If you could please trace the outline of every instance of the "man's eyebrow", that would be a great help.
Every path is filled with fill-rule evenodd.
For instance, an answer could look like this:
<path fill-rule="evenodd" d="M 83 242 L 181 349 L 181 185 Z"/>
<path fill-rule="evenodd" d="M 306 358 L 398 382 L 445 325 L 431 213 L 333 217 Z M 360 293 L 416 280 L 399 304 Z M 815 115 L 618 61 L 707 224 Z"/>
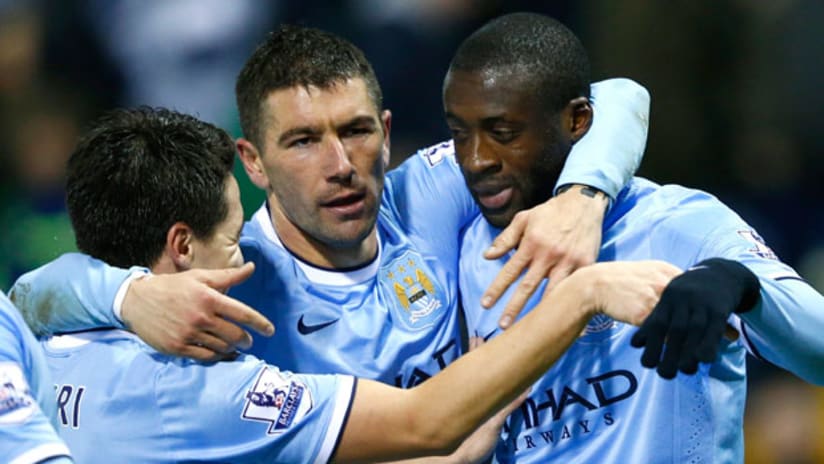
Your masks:
<path fill-rule="evenodd" d="M 348 128 L 353 126 L 362 125 L 367 125 L 373 128 L 377 126 L 377 123 L 374 117 L 364 115 L 360 116 L 357 116 L 342 124 L 340 127 Z"/>
<path fill-rule="evenodd" d="M 278 144 L 282 145 L 289 139 L 299 135 L 318 135 L 321 131 L 317 128 L 309 126 L 303 126 L 290 129 L 284 132 L 279 136 L 278 140 Z"/>

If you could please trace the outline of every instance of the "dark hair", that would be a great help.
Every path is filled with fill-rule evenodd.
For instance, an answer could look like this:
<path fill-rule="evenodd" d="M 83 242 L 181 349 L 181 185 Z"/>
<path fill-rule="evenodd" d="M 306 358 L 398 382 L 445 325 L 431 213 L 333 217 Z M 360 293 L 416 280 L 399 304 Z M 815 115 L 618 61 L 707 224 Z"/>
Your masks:
<path fill-rule="evenodd" d="M 231 175 L 235 152 L 233 140 L 225 131 L 191 116 L 168 110 L 142 107 L 134 110 L 114 110 L 101 117 L 80 141 L 68 162 L 67 177 L 67 207 L 76 236 L 77 246 L 82 251 L 115 266 L 127 267 L 135 265 L 152 266 L 162 254 L 168 229 L 180 220 L 190 226 L 197 237 L 207 239 L 213 234 L 217 225 L 227 217 L 228 209 L 225 199 L 225 180 Z"/>
<path fill-rule="evenodd" d="M 258 46 L 239 73 L 236 84 L 236 97 L 242 130 L 245 137 L 260 148 L 263 144 L 263 134 L 262 125 L 264 101 L 271 92 L 296 86 L 314 86 L 324 89 L 353 78 L 362 78 L 378 112 L 382 107 L 382 93 L 373 69 L 361 50 L 350 42 L 336 35 L 316 29 L 298 26 L 283 25 L 269 35 L 264 42 Z"/>
<path fill-rule="evenodd" d="M 590 65 L 586 51 L 576 36 L 561 23 L 547 16 L 531 13 L 514 13 L 494 19 L 475 32 L 460 45 L 450 65 L 450 70 L 503 72 L 525 77 L 524 81 L 535 86 L 531 89 L 538 100 L 550 111 L 557 112 L 564 108 L 570 100 L 581 96 L 590 97 Z"/>

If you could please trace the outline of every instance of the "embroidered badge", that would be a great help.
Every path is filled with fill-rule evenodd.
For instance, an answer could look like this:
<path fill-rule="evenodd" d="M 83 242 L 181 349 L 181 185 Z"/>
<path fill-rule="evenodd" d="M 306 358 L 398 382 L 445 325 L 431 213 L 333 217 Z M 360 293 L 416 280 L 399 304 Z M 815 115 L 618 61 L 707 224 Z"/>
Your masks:
<path fill-rule="evenodd" d="M 422 257 L 412 251 L 408 251 L 380 269 L 379 281 L 390 300 L 394 300 L 394 304 L 389 306 L 396 309 L 395 314 L 411 329 L 419 329 L 433 325 L 445 311 L 445 293 L 425 264 Z"/>
<path fill-rule="evenodd" d="M 294 423 L 306 415 L 312 409 L 312 400 L 311 393 L 304 384 L 293 379 L 289 376 L 265 366 L 261 371 L 252 387 L 246 393 L 246 400 L 241 418 L 247 420 L 269 422 L 270 426 L 267 433 L 272 434 L 282 433 Z"/>
<path fill-rule="evenodd" d="M 34 412 L 36 405 L 27 382 L 19 365 L 13 362 L 0 362 L 0 424 L 13 424 L 23 422 Z"/>

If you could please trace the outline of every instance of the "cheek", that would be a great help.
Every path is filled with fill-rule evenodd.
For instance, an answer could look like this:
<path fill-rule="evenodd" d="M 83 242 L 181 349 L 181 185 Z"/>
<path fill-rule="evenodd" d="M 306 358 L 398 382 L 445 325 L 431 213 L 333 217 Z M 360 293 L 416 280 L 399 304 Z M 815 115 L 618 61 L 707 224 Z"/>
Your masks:
<path fill-rule="evenodd" d="M 239 245 L 237 243 L 231 247 L 230 251 L 229 266 L 232 267 L 238 267 L 242 266 L 244 262 L 244 258 L 241 250 Z"/>

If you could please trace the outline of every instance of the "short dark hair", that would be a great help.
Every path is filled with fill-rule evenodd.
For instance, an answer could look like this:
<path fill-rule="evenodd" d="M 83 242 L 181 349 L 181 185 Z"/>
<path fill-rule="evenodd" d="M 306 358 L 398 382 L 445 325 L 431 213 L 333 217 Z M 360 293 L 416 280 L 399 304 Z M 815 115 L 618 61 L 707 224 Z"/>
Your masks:
<path fill-rule="evenodd" d="M 582 96 L 590 98 L 590 64 L 586 50 L 576 36 L 566 27 L 555 19 L 535 13 L 512 13 L 492 20 L 471 35 L 460 45 L 450 65 L 450 70 L 512 72 L 525 77 L 525 82 L 534 83 L 536 99 L 546 105 L 546 109 L 556 113 L 564 108 L 570 100 Z"/>
<path fill-rule="evenodd" d="M 67 178 L 67 206 L 79 250 L 110 264 L 123 267 L 138 265 L 150 267 L 158 260 L 164 249 L 168 230 L 175 222 L 182 221 L 191 227 L 196 237 L 206 239 L 211 237 L 219 223 L 227 218 L 228 208 L 225 198 L 225 182 L 232 172 L 235 153 L 233 140 L 224 130 L 191 116 L 168 110 L 143 107 L 131 110 L 117 109 L 102 116 L 82 138 L 68 161 Z"/>
<path fill-rule="evenodd" d="M 239 73 L 236 84 L 236 97 L 242 130 L 245 137 L 260 148 L 263 143 L 262 121 L 264 101 L 271 92 L 296 86 L 314 86 L 324 89 L 353 78 L 362 78 L 377 111 L 382 110 L 382 92 L 373 69 L 363 52 L 352 43 L 334 34 L 312 28 L 282 24 L 277 30 L 270 33 L 265 41 L 258 46 Z"/>

